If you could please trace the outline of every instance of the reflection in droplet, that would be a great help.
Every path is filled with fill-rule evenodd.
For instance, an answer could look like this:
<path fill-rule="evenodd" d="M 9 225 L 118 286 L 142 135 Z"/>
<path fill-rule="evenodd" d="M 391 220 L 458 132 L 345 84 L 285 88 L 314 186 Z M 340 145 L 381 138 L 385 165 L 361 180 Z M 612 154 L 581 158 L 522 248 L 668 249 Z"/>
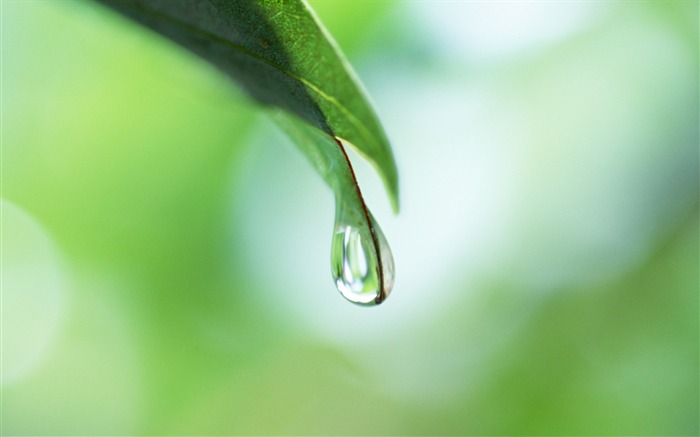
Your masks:
<path fill-rule="evenodd" d="M 361 305 L 379 305 L 389 294 L 393 286 L 394 278 L 394 266 L 393 257 L 387 241 L 378 225 L 370 215 L 374 233 L 363 222 L 363 217 L 355 218 L 348 207 L 341 201 L 337 199 L 336 216 L 331 252 L 332 273 L 337 288 L 344 297 L 351 302 Z"/>

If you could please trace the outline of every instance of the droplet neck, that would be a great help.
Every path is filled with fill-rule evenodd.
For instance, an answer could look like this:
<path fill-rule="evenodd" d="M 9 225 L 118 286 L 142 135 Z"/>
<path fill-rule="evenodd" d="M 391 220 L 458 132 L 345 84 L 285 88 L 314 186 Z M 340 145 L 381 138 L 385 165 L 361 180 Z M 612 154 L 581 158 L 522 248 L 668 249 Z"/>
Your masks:
<path fill-rule="evenodd" d="M 394 270 L 393 257 L 387 241 L 366 205 L 362 196 L 352 164 L 340 139 L 333 137 L 345 160 L 354 182 L 354 193 L 359 201 L 351 208 L 340 193 L 336 191 L 336 213 L 331 251 L 331 264 L 333 277 L 337 288 L 343 297 L 356 304 L 366 306 L 375 306 L 380 304 L 387 298 L 393 286 Z M 357 208 L 357 203 L 362 206 Z"/>

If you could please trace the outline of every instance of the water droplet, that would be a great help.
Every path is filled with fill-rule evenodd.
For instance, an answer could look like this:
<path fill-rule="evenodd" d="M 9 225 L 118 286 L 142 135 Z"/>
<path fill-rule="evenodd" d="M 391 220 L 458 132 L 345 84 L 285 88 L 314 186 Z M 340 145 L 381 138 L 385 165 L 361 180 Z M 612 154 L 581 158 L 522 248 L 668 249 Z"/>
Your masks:
<path fill-rule="evenodd" d="M 378 305 L 387 297 L 393 288 L 394 276 L 394 263 L 392 254 L 387 241 L 377 223 L 370 213 L 370 218 L 374 232 L 366 224 L 366 219 L 364 215 L 355 214 L 342 201 L 337 200 L 335 224 L 331 250 L 332 273 L 337 289 L 348 301 L 361 305 Z"/>

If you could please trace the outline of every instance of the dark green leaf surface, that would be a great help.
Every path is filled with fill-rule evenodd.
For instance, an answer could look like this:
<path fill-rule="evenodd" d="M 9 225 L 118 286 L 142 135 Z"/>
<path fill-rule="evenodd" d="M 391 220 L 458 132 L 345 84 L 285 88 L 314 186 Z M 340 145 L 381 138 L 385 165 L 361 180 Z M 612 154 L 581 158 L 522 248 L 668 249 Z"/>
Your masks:
<path fill-rule="evenodd" d="M 398 211 L 398 183 L 397 170 L 388 141 L 351 68 L 308 6 L 302 1 L 155 0 L 98 0 L 105 4 L 178 43 L 215 65 L 233 78 L 257 101 L 286 110 L 331 136 L 341 138 L 372 163 L 384 181 L 394 209 Z M 344 172 L 349 161 L 336 161 L 337 171 Z M 310 149 L 300 144 L 302 150 L 313 160 Z M 332 141 L 321 147 L 338 147 Z M 352 182 L 341 177 L 340 185 Z M 337 194 L 339 187 L 333 187 Z"/>

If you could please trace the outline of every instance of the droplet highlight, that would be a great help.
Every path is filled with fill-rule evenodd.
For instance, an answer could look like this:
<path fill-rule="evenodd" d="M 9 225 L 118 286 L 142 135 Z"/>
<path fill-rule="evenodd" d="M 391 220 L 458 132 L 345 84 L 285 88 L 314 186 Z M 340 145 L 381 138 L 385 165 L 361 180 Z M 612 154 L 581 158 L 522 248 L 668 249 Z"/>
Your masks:
<path fill-rule="evenodd" d="M 332 272 L 336 287 L 343 297 L 351 302 L 359 305 L 370 306 L 377 305 L 383 302 L 390 293 L 394 282 L 394 264 L 393 257 L 387 241 L 377 223 L 370 213 L 369 218 L 372 225 L 372 230 L 367 224 L 365 215 L 355 214 L 338 199 L 336 209 L 336 218 L 331 248 L 331 256 Z"/>

